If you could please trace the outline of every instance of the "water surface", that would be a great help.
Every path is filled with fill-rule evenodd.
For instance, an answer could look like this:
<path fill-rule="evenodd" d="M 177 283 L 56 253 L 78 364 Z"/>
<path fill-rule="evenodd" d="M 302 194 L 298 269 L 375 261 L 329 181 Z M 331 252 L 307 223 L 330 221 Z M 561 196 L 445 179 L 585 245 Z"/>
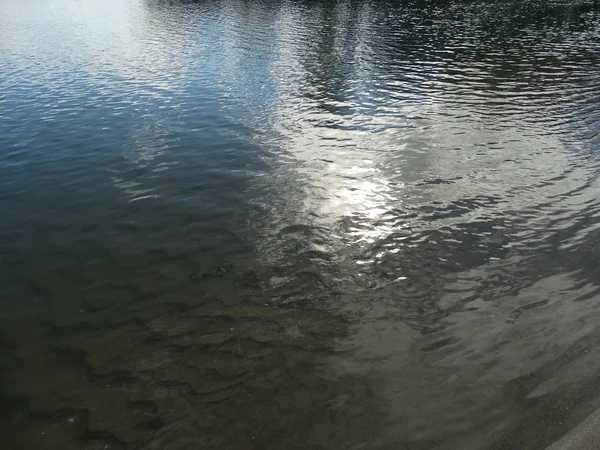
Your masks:
<path fill-rule="evenodd" d="M 9 448 L 20 449 L 490 449 L 543 449 L 600 406 L 600 178 L 600 4 L 596 1 L 329 1 L 5 0 L 0 3 L 0 275 L 0 431 Z"/>

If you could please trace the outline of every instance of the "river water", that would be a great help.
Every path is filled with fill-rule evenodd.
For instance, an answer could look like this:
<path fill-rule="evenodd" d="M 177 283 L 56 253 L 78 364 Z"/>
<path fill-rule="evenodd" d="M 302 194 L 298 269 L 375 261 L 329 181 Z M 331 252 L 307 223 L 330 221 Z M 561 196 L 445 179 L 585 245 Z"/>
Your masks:
<path fill-rule="evenodd" d="M 541 450 L 600 406 L 600 4 L 596 1 L 441 1 L 437 2 L 269 0 L 2 0 L 0 12 L 0 436 L 8 449 L 349 449 Z"/>

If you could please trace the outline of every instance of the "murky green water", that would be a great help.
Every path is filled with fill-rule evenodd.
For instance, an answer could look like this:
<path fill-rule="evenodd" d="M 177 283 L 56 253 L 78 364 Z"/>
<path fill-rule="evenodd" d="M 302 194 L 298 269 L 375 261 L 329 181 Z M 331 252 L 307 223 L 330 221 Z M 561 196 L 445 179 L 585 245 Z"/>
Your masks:
<path fill-rule="evenodd" d="M 0 12 L 0 440 L 7 449 L 362 449 L 541 450 L 600 405 L 600 24 L 598 1 L 459 2 L 323 1 L 2 0 Z"/>

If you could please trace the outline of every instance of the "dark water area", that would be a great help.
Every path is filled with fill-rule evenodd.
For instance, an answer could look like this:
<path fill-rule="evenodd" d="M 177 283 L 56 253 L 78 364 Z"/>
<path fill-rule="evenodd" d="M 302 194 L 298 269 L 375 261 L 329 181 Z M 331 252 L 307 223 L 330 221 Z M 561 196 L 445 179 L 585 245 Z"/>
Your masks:
<path fill-rule="evenodd" d="M 1 0 L 0 11 L 0 441 L 5 449 L 349 449 L 542 450 L 600 406 L 600 3 L 596 1 L 349 1 Z"/>

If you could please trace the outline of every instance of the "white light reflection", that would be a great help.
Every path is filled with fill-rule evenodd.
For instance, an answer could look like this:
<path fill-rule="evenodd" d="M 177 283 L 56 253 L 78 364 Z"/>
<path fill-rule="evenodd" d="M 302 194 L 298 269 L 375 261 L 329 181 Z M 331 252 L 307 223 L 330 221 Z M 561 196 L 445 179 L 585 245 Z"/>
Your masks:
<path fill-rule="evenodd" d="M 475 83 L 471 92 L 461 87 L 419 89 L 419 78 L 411 81 L 387 80 L 382 89 L 380 80 L 390 76 L 371 63 L 368 52 L 377 45 L 380 35 L 372 30 L 377 18 L 370 17 L 370 7 L 366 2 L 358 11 L 359 23 L 353 23 L 346 14 L 334 14 L 333 18 L 292 7 L 281 9 L 277 31 L 278 54 L 272 69 L 278 101 L 273 125 L 304 186 L 303 216 L 318 224 L 333 227 L 345 217 L 351 218 L 353 224 L 345 235 L 353 243 L 373 243 L 401 230 L 436 228 L 503 215 L 510 210 L 534 209 L 549 198 L 579 187 L 589 179 L 589 170 L 573 167 L 573 154 L 568 151 L 561 136 L 547 132 L 545 124 L 523 123 L 510 102 L 497 102 Z M 412 217 L 405 212 L 421 207 L 445 205 L 476 198 L 500 198 L 496 204 L 487 204 L 484 211 L 474 205 L 462 214 L 423 222 L 422 212 Z M 311 59 L 312 47 L 320 40 L 323 27 L 335 29 L 336 39 L 319 47 L 320 52 L 329 52 L 329 66 L 324 67 Z M 340 72 L 344 69 L 349 70 L 338 92 L 327 93 L 327 85 L 319 86 L 320 71 Z M 342 67 L 339 45 L 341 30 L 347 30 L 358 45 L 346 44 L 353 52 L 351 68 Z M 560 179 L 566 169 L 572 172 L 570 176 Z M 442 66 L 430 70 L 441 71 Z M 481 70 L 473 67 L 473 74 Z"/>

